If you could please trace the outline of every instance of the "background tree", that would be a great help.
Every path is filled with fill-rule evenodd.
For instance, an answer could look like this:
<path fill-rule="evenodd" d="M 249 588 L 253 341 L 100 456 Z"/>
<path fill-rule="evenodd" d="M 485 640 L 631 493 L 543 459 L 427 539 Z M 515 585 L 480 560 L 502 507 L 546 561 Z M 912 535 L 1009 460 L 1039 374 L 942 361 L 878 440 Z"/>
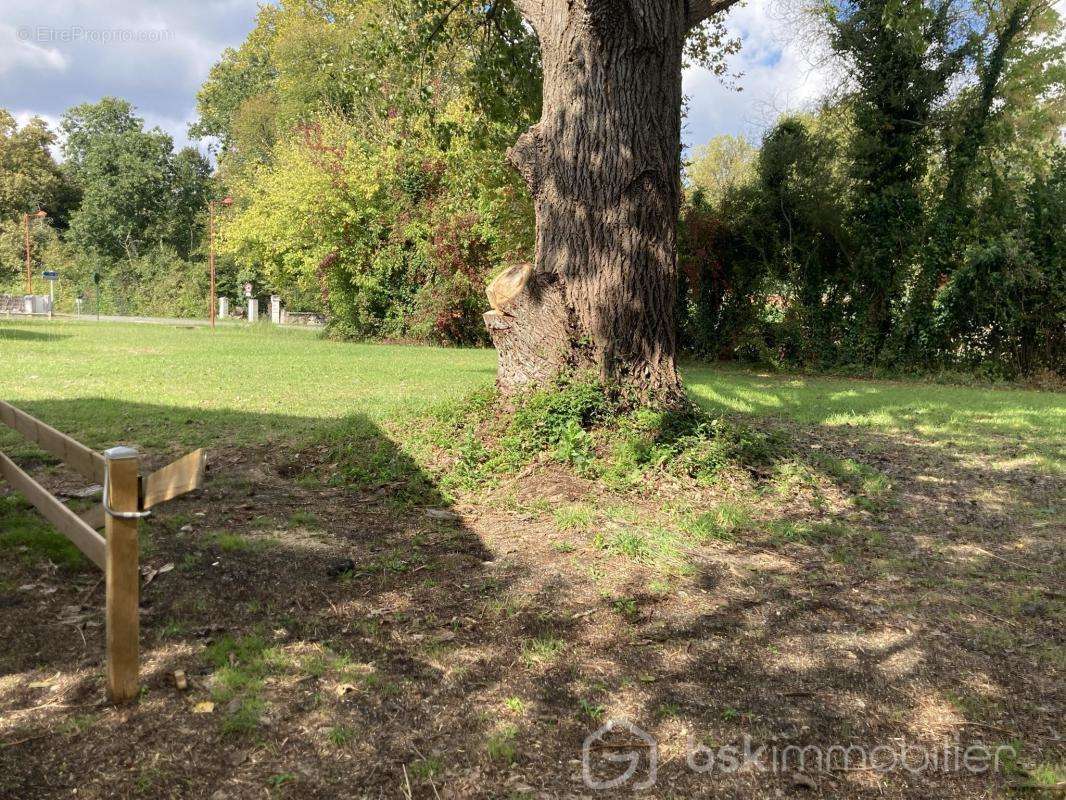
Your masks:
<path fill-rule="evenodd" d="M 64 114 L 61 125 L 65 138 L 63 148 L 66 170 L 82 191 L 80 206 L 72 216 L 68 238 L 75 247 L 113 259 L 135 257 L 141 250 L 156 246 L 170 246 L 187 255 L 195 246 L 189 234 L 192 221 L 202 208 L 207 191 L 210 168 L 200 154 L 190 150 L 174 155 L 172 138 L 158 129 L 146 131 L 129 102 L 107 97 L 98 103 L 78 105 Z"/>
<path fill-rule="evenodd" d="M 754 173 L 754 165 L 759 150 L 744 137 L 725 134 L 714 137 L 706 144 L 695 147 L 685 169 L 687 184 L 691 189 L 701 191 L 705 200 L 712 204 L 721 200 L 727 192 L 748 181 Z"/>
<path fill-rule="evenodd" d="M 959 363 L 976 370 L 993 365 L 1005 365 L 1016 373 L 1030 375 L 1044 369 L 1066 375 L 1066 150 L 1059 146 L 1052 157 L 1048 173 L 1034 176 L 1020 194 L 1005 185 L 994 186 L 975 211 L 985 235 L 967 249 L 963 260 L 941 289 L 939 330 Z"/>
<path fill-rule="evenodd" d="M 683 319 L 684 343 L 703 354 L 728 358 L 737 356 L 776 364 L 799 363 L 827 366 L 836 363 L 849 330 L 851 313 L 848 302 L 854 276 L 854 247 L 849 237 L 847 199 L 851 190 L 847 167 L 839 163 L 839 154 L 846 149 L 850 117 L 846 110 L 824 109 L 820 114 L 783 117 L 765 136 L 744 176 L 713 203 L 694 196 L 687 205 L 682 227 L 682 260 L 689 298 Z M 715 235 L 702 253 L 692 253 L 689 243 L 711 224 Z"/>
<path fill-rule="evenodd" d="M 258 25 L 243 46 L 226 54 L 201 92 L 201 129 L 210 130 L 221 139 L 220 172 L 237 202 L 223 224 L 223 247 L 235 260 L 238 277 L 281 293 L 290 306 L 327 313 L 331 335 L 418 338 L 457 343 L 486 343 L 484 283 L 502 262 L 527 258 L 532 244 L 532 210 L 517 177 L 502 162 L 505 148 L 536 113 L 540 72 L 535 40 L 510 3 L 352 2 L 315 7 L 293 2 L 261 12 Z M 231 86 L 233 74 L 247 77 Z"/>
<path fill-rule="evenodd" d="M 244 170 L 270 162 L 272 148 L 323 113 L 353 119 L 415 119 L 442 107 L 441 99 L 457 91 L 471 98 L 473 118 L 491 127 L 527 124 L 539 110 L 540 66 L 536 43 L 511 2 L 442 2 L 438 0 L 336 0 L 316 5 L 292 0 L 260 9 L 256 26 L 239 48 L 227 50 L 198 94 L 199 119 L 189 133 L 218 138 L 222 175 L 245 179 Z M 494 138 L 486 146 L 500 146 Z"/>
<path fill-rule="evenodd" d="M 55 143 L 55 136 L 40 118 L 35 117 L 20 128 L 8 111 L 0 108 L 0 220 L 14 220 L 24 213 L 33 213 L 42 208 L 53 212 L 64 192 L 63 178 L 59 167 L 51 155 L 50 147 Z"/>
<path fill-rule="evenodd" d="M 850 99 L 855 127 L 851 158 L 855 197 L 853 221 L 856 239 L 865 242 L 859 256 L 854 295 L 857 325 L 852 343 L 857 361 L 872 362 L 879 358 L 893 328 L 893 321 L 923 229 L 922 181 L 926 178 L 935 111 L 974 48 L 971 20 L 956 7 L 957 0 L 850 0 L 827 7 L 831 47 L 840 55 L 855 87 Z"/>
<path fill-rule="evenodd" d="M 1063 104 L 1063 29 L 1057 15 L 1045 11 L 1030 42 L 1000 47 L 1006 18 L 991 7 L 971 7 L 964 29 L 973 33 L 971 54 L 933 108 L 921 137 L 914 140 L 925 177 L 909 189 L 916 221 L 911 255 L 887 260 L 898 287 L 888 313 L 888 331 L 875 363 L 894 369 L 962 369 L 993 377 L 1016 377 L 1063 369 L 1063 278 L 1057 234 L 1058 218 L 1066 187 L 1058 178 Z M 782 118 L 763 138 L 750 175 L 713 202 L 691 196 L 681 225 L 684 303 L 681 324 L 683 345 L 699 353 L 787 366 L 871 368 L 862 346 L 871 284 L 867 270 L 878 243 L 868 235 L 870 197 L 860 186 L 871 165 L 862 159 L 886 151 L 862 147 L 871 133 L 857 123 L 868 110 L 861 85 L 854 81 L 845 93 L 833 97 L 816 113 Z M 989 74 L 997 49 L 1006 54 L 992 99 L 988 100 Z M 915 314 L 926 269 L 934 276 L 924 315 Z"/>
<path fill-rule="evenodd" d="M 976 179 L 982 156 L 987 157 L 989 147 L 1009 148 L 1025 161 L 1048 149 L 1039 145 L 1051 141 L 1066 120 L 1064 48 L 1058 16 L 1047 0 L 993 0 L 976 6 L 982 30 L 975 43 L 973 78 L 949 107 L 945 129 L 945 148 L 939 197 L 932 201 L 925 248 L 900 332 L 909 359 L 928 363 L 936 358 L 939 343 L 935 341 L 934 300 L 937 287 L 960 266 L 981 181 Z"/>

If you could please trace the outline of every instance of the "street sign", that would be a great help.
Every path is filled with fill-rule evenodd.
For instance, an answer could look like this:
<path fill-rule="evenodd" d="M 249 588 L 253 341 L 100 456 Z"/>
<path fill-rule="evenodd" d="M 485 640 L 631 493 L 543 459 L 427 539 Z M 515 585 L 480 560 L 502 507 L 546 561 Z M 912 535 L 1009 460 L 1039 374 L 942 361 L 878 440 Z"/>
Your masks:
<path fill-rule="evenodd" d="M 56 271 L 49 270 L 43 272 L 43 277 L 47 280 L 52 281 L 56 281 L 60 274 Z"/>

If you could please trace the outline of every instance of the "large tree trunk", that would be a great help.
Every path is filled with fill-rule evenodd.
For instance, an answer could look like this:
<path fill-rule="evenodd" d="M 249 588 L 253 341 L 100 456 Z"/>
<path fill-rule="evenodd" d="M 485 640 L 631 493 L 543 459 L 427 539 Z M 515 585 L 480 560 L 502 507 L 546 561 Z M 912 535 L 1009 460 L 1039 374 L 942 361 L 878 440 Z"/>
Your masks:
<path fill-rule="evenodd" d="M 547 381 L 563 370 L 592 369 L 605 381 L 648 401 L 678 402 L 683 395 L 675 361 L 676 229 L 680 203 L 681 52 L 690 27 L 728 5 L 667 0 L 519 0 L 517 4 L 539 35 L 544 69 L 542 120 L 520 138 L 508 156 L 524 176 L 534 197 L 537 216 L 536 262 L 516 287 L 513 272 L 485 320 L 501 355 L 498 382 L 504 393 Z"/>

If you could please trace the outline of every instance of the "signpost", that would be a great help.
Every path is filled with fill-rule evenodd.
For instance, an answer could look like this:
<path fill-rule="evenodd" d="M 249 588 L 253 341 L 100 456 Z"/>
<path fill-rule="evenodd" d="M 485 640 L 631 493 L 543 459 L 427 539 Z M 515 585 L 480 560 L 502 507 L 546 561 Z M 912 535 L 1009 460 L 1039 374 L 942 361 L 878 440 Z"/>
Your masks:
<path fill-rule="evenodd" d="M 54 290 L 55 284 L 59 277 L 58 271 L 52 270 L 46 270 L 43 272 L 43 276 L 49 283 L 49 295 L 50 299 L 49 310 L 49 317 L 52 317 L 54 310 Z"/>

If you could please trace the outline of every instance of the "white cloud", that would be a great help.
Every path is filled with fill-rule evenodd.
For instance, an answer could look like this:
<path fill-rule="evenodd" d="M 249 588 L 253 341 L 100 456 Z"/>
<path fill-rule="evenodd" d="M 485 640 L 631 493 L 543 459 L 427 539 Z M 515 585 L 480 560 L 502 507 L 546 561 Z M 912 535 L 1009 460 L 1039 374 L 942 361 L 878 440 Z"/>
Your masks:
<path fill-rule="evenodd" d="M 68 61 L 64 55 L 55 48 L 43 46 L 35 41 L 35 30 L 28 26 L 16 26 L 0 23 L 0 77 L 20 67 L 45 70 L 62 71 L 68 67 Z"/>
<path fill-rule="evenodd" d="M 58 116 L 38 113 L 33 111 L 23 109 L 10 111 L 19 127 L 26 125 L 33 117 L 39 117 L 44 120 L 50 130 L 58 134 L 60 118 Z"/>
<path fill-rule="evenodd" d="M 195 119 L 195 94 L 226 47 L 239 45 L 254 25 L 259 3 L 255 0 L 98 0 L 0 0 L 0 107 L 57 120 L 67 108 L 111 95 L 131 101 L 150 127 L 157 125 L 172 135 L 178 148 L 189 143 L 186 126 Z"/>
<path fill-rule="evenodd" d="M 742 51 L 729 61 L 729 72 L 742 74 L 732 82 L 742 91 L 723 85 L 721 80 L 705 69 L 691 68 L 684 74 L 684 88 L 689 105 L 683 138 L 687 146 L 698 145 L 721 133 L 742 134 L 756 140 L 783 112 L 812 107 L 832 84 L 832 75 L 813 37 L 806 33 L 802 15 L 777 0 L 750 0 L 746 4 L 731 11 L 726 21 L 730 34 L 741 38 Z"/>

